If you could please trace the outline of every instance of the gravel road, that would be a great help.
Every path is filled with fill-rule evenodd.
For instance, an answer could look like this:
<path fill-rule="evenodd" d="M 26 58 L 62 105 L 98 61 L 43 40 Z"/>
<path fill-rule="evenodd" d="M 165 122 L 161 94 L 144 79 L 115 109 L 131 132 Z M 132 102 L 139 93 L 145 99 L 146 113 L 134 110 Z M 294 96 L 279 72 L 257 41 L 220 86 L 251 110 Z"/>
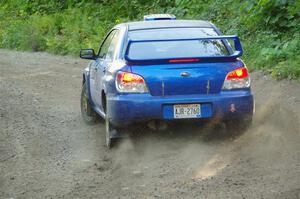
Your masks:
<path fill-rule="evenodd" d="M 100 122 L 92 126 L 87 125 L 81 120 L 79 104 L 81 85 L 81 72 L 88 62 L 76 58 L 65 56 L 56 56 L 45 53 L 31 53 L 0 50 L 0 198 L 106 198 L 265 198 L 283 198 L 300 199 L 300 83 L 286 80 L 277 82 L 259 72 L 252 72 L 252 83 L 256 101 L 256 112 L 253 126 L 246 132 L 240 135 L 230 135 L 224 130 L 224 126 L 210 124 L 195 126 L 180 125 L 176 130 L 156 133 L 145 130 L 137 137 L 123 139 L 116 148 L 109 150 L 105 147 L 104 125 Z"/>

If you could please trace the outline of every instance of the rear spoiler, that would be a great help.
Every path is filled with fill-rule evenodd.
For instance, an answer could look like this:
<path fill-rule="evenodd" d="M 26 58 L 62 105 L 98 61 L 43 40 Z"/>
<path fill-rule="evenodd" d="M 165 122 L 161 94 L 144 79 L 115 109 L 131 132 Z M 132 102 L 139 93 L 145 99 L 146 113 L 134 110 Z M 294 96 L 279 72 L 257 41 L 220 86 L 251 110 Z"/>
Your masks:
<path fill-rule="evenodd" d="M 224 62 L 233 61 L 242 56 L 243 54 L 243 50 L 240 41 L 239 37 L 235 35 L 231 36 L 223 36 L 205 37 L 199 38 L 177 39 L 173 39 L 151 40 L 129 40 L 128 43 L 127 48 L 125 52 L 125 59 L 127 63 L 127 64 L 131 65 L 136 64 L 153 64 L 174 63 L 176 62 L 171 62 L 171 60 L 177 60 L 176 63 L 180 62 L 180 60 L 186 61 L 187 60 L 193 60 L 190 62 Z M 221 56 L 199 57 L 192 57 L 172 58 L 172 57 L 165 59 L 131 59 L 128 55 L 130 47 L 132 43 L 154 42 L 182 41 L 191 41 L 193 40 L 222 40 L 222 41 L 227 48 L 231 54 L 232 55 L 226 56 Z M 228 40 L 233 40 L 234 42 L 234 51 L 230 46 Z"/>

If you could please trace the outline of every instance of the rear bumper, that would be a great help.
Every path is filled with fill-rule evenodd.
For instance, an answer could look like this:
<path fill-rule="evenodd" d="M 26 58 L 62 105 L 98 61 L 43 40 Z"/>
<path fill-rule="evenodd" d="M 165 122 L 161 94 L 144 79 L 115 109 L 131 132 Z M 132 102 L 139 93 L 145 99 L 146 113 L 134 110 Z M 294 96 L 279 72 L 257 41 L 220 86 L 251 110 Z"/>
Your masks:
<path fill-rule="evenodd" d="M 235 91 L 224 91 L 216 95 L 200 95 L 178 96 L 152 96 L 149 94 L 121 94 L 108 96 L 108 105 L 107 109 L 110 116 L 111 123 L 116 126 L 127 126 L 133 123 L 140 122 L 145 122 L 151 120 L 178 120 L 173 118 L 173 105 L 178 104 L 201 103 L 201 119 L 210 119 L 217 118 L 222 120 L 226 120 L 253 114 L 253 109 L 254 105 L 253 96 L 249 90 L 237 90 Z M 235 111 L 232 113 L 232 107 L 234 104 Z"/>

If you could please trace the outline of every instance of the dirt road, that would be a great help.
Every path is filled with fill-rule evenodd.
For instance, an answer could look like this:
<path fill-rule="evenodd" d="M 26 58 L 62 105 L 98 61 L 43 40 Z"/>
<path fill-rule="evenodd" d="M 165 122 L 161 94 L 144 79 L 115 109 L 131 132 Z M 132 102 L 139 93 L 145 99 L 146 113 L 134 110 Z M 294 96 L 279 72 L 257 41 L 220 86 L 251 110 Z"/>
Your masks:
<path fill-rule="evenodd" d="M 300 198 L 300 84 L 289 81 L 276 82 L 258 72 L 252 73 L 253 89 L 256 101 L 256 112 L 253 127 L 243 134 L 238 136 L 228 135 L 222 126 L 211 128 L 182 126 L 175 131 L 155 134 L 147 132 L 142 136 L 124 139 L 117 147 L 111 150 L 106 149 L 103 124 L 89 126 L 83 123 L 80 116 L 79 101 L 81 86 L 81 71 L 88 62 L 70 57 L 56 56 L 43 53 L 23 53 L 4 50 L 0 50 L 0 198 L 150 198 Z"/>

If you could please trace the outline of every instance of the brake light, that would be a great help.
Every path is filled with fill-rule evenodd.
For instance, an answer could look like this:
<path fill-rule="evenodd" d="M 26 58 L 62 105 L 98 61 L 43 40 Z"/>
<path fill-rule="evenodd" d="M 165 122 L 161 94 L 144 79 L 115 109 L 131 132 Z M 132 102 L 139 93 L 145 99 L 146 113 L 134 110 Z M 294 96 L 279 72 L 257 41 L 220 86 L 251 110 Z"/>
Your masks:
<path fill-rule="evenodd" d="M 223 85 L 223 89 L 227 90 L 234 89 L 249 88 L 250 86 L 250 79 L 248 71 L 246 67 L 241 67 L 243 68 L 239 68 L 228 73 L 226 77 Z"/>
<path fill-rule="evenodd" d="M 148 89 L 144 80 L 141 76 L 132 73 L 120 71 L 120 72 L 117 73 L 116 80 L 116 87 L 119 92 L 128 93 L 143 93 L 148 92 Z"/>
<path fill-rule="evenodd" d="M 197 58 L 191 58 L 189 59 L 173 59 L 169 60 L 169 63 L 182 63 L 197 62 L 201 60 Z"/>
<path fill-rule="evenodd" d="M 119 82 L 126 83 L 144 83 L 144 82 L 143 78 L 135 74 L 124 72 L 118 74 L 118 79 L 121 81 Z"/>
<path fill-rule="evenodd" d="M 247 78 L 248 76 L 248 72 L 247 68 L 243 67 L 244 68 L 240 68 L 235 70 L 228 73 L 226 79 L 228 80 L 236 78 Z"/>

